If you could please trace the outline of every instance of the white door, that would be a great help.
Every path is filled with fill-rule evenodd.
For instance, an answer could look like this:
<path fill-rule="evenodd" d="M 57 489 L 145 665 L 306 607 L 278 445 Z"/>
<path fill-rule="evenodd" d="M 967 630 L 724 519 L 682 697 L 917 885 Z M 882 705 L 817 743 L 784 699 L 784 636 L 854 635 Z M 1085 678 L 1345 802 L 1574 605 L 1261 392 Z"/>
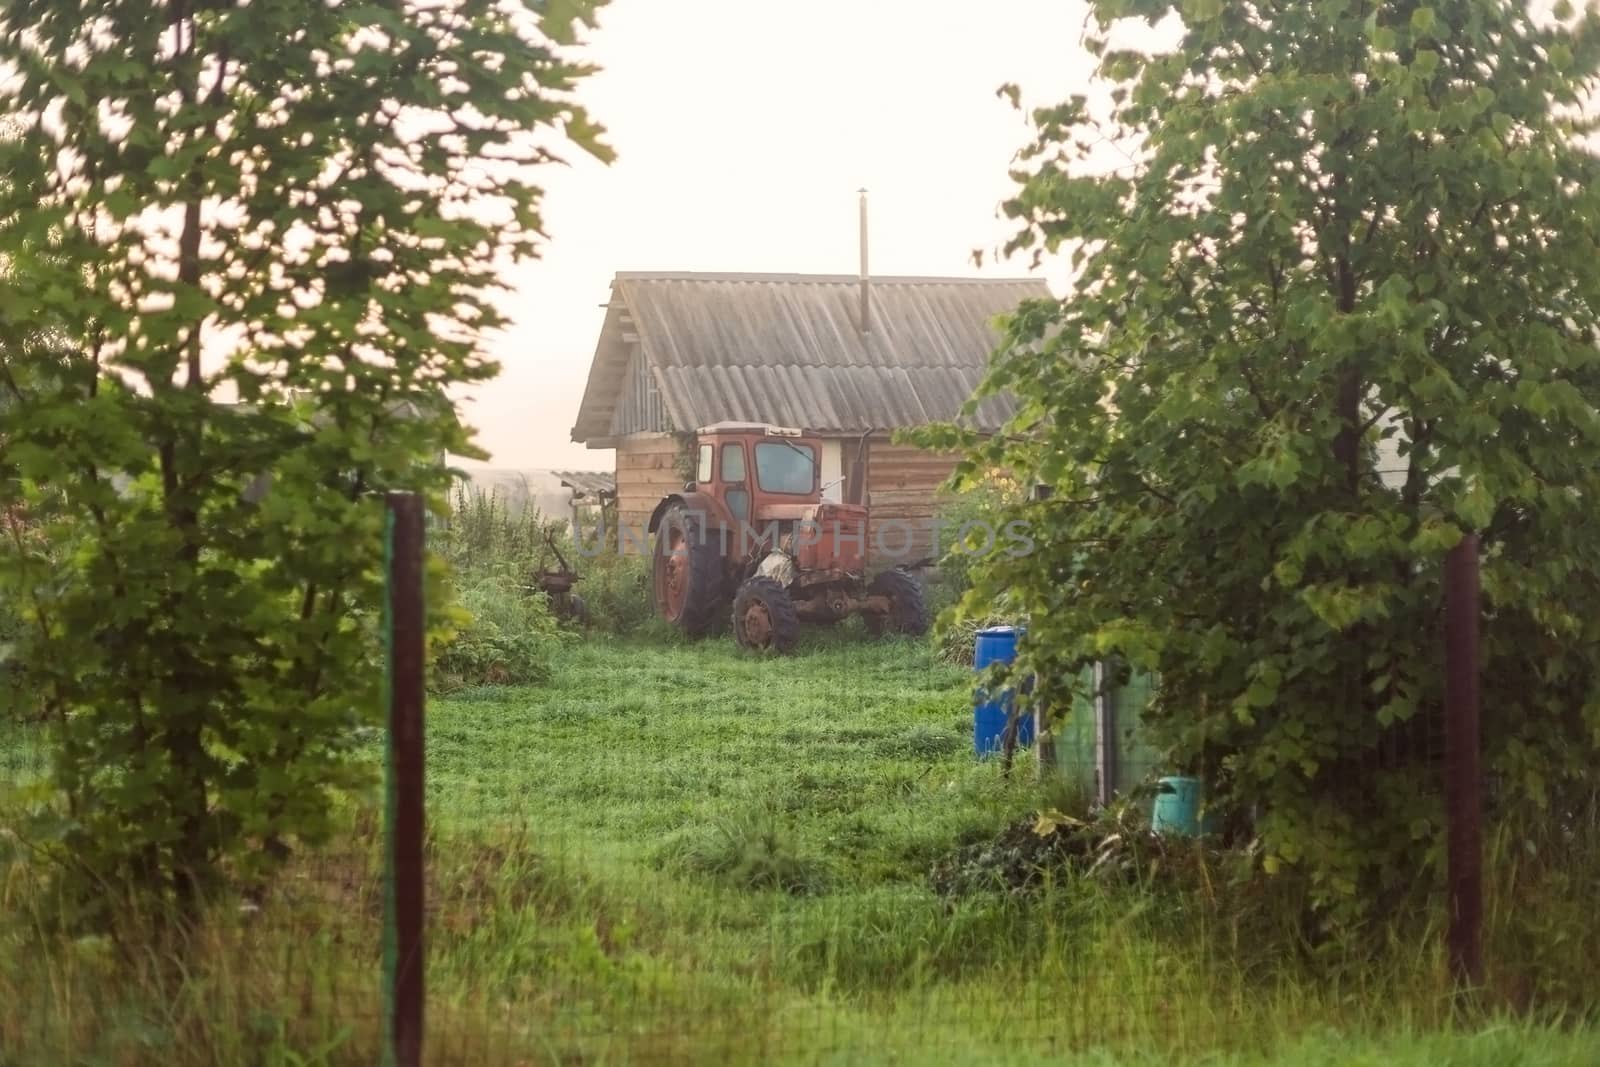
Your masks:
<path fill-rule="evenodd" d="M 820 479 L 823 486 L 823 500 L 831 502 L 842 502 L 843 496 L 841 479 L 843 471 L 842 466 L 842 441 L 834 440 L 823 440 L 820 464 Z"/>

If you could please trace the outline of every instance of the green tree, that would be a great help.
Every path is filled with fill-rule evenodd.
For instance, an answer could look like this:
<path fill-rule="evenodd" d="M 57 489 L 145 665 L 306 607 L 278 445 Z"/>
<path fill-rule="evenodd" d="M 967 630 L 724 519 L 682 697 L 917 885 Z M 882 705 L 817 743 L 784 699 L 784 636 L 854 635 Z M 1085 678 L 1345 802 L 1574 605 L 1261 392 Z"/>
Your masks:
<path fill-rule="evenodd" d="M 1010 317 L 983 394 L 1012 393 L 1019 406 L 1005 433 L 974 447 L 967 471 L 1000 463 L 1055 487 L 1052 499 L 1023 506 L 1040 549 L 1023 560 L 994 559 L 972 604 L 1009 589 L 1031 615 L 1030 650 L 1046 697 L 1067 687 L 1082 662 L 1115 655 L 1160 675 L 1159 696 L 1147 719 L 1178 770 L 1202 772 L 1215 802 L 1234 810 L 1257 804 L 1267 870 L 1297 864 L 1324 904 L 1365 904 L 1402 890 L 1440 846 L 1441 560 L 1466 529 L 1481 533 L 1485 572 L 1484 733 L 1495 811 L 1548 810 L 1592 791 L 1600 725 L 1600 328 L 1600 176 L 1581 109 L 1600 71 L 1600 17 L 1561 3 L 1544 23 L 1504 0 L 1262 2 L 1100 0 L 1085 42 L 1098 61 L 1095 93 L 1031 112 L 1036 136 L 1019 157 L 1010 253 L 1066 253 L 1076 277 L 1068 300 L 1029 304 Z M 1109 36 L 1176 14 L 1183 20 L 1175 48 L 1156 54 L 1108 48 Z"/>
<path fill-rule="evenodd" d="M 17 72 L 0 90 L 19 129 L 0 149 L 0 254 L 12 274 L 0 294 L 2 508 L 23 507 L 43 537 L 5 545 L 0 578 L 29 621 L 21 652 L 45 704 L 55 743 L 53 792 L 39 807 L 57 817 L 26 831 L 58 858 L 71 887 L 134 886 L 189 910 L 225 870 L 259 878 L 295 846 L 327 835 L 331 794 L 358 779 L 349 754 L 358 725 L 375 719 L 379 670 L 371 622 L 381 587 L 381 490 L 411 488 L 442 502 L 441 453 L 473 451 L 446 391 L 493 375 L 479 340 L 503 320 L 491 301 L 500 270 L 537 250 L 541 235 L 536 171 L 563 138 L 603 158 L 609 154 L 571 92 L 588 70 L 567 55 L 603 0 L 414 3 L 263 0 L 241 5 L 147 0 L 85 8 L 65 0 L 16 0 L 0 12 L 0 64 Z M 42 389 L 40 337 L 65 339 L 66 362 Z"/>

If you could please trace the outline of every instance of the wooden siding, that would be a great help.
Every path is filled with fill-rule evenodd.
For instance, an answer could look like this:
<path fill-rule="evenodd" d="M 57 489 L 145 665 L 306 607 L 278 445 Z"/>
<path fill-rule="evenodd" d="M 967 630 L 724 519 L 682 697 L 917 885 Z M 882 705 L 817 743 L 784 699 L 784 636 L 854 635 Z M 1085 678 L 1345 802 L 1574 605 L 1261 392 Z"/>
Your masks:
<path fill-rule="evenodd" d="M 610 428 L 611 436 L 621 436 L 640 433 L 666 432 L 671 429 L 652 370 L 639 345 L 634 344 Z"/>
<path fill-rule="evenodd" d="M 873 441 L 869 450 L 867 480 L 870 509 L 868 562 L 881 566 L 908 563 L 933 554 L 933 523 L 944 501 L 938 488 L 950 475 L 959 457 L 953 453 L 936 453 L 883 441 Z M 908 550 L 905 545 L 909 532 L 911 543 Z M 882 524 L 892 521 L 886 531 Z"/>
<path fill-rule="evenodd" d="M 688 453 L 687 440 L 671 434 L 645 434 L 627 438 L 619 442 L 616 451 L 617 510 L 619 526 L 633 532 L 635 540 L 643 536 L 655 507 L 665 496 L 682 489 L 685 482 L 683 457 Z M 623 537 L 620 546 L 628 554 L 637 554 L 639 547 Z"/>

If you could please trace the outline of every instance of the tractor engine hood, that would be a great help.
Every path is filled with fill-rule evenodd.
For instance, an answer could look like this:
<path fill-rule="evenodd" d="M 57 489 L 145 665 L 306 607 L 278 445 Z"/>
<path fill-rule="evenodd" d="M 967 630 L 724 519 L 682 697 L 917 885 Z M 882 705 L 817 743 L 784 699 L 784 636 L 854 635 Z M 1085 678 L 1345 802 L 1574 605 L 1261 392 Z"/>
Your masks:
<path fill-rule="evenodd" d="M 868 542 L 868 510 L 865 506 L 827 502 L 808 506 L 795 532 L 793 554 L 801 572 L 834 571 L 857 575 L 864 573 Z"/>

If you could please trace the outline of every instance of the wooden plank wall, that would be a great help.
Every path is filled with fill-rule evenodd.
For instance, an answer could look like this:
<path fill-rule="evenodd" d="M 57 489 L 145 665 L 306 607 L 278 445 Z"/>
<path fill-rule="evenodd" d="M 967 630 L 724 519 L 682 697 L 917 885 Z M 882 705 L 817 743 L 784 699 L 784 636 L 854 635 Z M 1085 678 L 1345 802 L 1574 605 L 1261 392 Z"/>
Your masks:
<path fill-rule="evenodd" d="M 685 481 L 681 456 L 687 454 L 687 444 L 674 434 L 648 434 L 627 438 L 620 442 L 616 450 L 617 507 L 619 525 L 642 538 L 653 510 L 663 497 L 682 489 Z M 637 554 L 638 548 L 622 537 L 620 547 L 630 554 Z"/>
<path fill-rule="evenodd" d="M 933 552 L 933 521 L 941 506 L 942 498 L 937 489 L 950 475 L 959 457 L 954 453 L 937 453 L 874 439 L 869 450 L 867 480 L 870 508 L 868 556 L 871 563 L 880 567 L 912 562 Z M 894 520 L 899 524 L 887 530 L 882 539 L 893 555 L 880 552 L 879 529 L 885 520 Z M 900 554 L 910 532 L 913 543 L 908 553 Z"/>

